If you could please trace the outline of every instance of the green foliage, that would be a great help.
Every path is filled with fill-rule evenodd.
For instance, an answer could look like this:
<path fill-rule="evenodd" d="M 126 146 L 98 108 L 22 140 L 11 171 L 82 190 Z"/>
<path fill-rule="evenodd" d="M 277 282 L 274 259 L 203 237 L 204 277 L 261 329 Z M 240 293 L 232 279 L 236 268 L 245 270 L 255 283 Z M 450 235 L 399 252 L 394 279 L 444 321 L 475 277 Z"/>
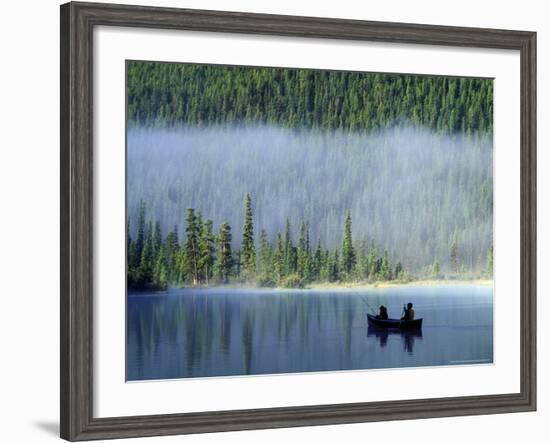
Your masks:
<path fill-rule="evenodd" d="M 437 279 L 440 278 L 441 274 L 440 276 L 441 269 L 440 271 L 440 264 L 439 259 L 436 258 L 432 266 L 432 276 Z"/>
<path fill-rule="evenodd" d="M 193 285 L 199 284 L 200 257 L 199 244 L 199 235 L 201 230 L 199 218 L 196 216 L 193 208 L 189 208 L 187 216 L 187 226 L 186 228 L 187 240 L 185 244 L 185 249 L 187 270 L 192 279 Z"/>
<path fill-rule="evenodd" d="M 244 222 L 216 212 L 221 197 L 229 208 L 249 189 L 258 200 L 258 192 L 246 183 L 234 183 L 233 179 L 210 186 L 186 186 L 180 177 L 174 182 L 154 174 L 155 186 L 129 184 L 130 214 L 127 227 L 128 288 L 134 289 L 164 289 L 169 286 L 209 284 L 212 277 L 219 283 L 254 282 L 261 285 L 294 287 L 317 281 L 410 280 L 412 272 L 438 277 L 450 270 L 452 276 L 493 275 L 493 250 L 487 246 L 492 233 L 492 177 L 485 164 L 491 164 L 490 137 L 493 126 L 493 84 L 492 80 L 409 75 L 359 73 L 297 69 L 128 62 L 128 115 L 130 126 L 159 127 L 259 124 L 312 130 L 337 135 L 333 141 L 356 163 L 370 169 L 358 170 L 330 162 L 334 169 L 347 171 L 338 182 L 321 177 L 333 185 L 324 197 L 329 207 L 322 207 L 299 189 L 314 189 L 320 178 L 311 172 L 301 175 L 292 168 L 283 168 L 273 181 L 285 184 L 260 200 L 260 204 L 291 192 L 294 199 L 278 225 L 268 227 L 265 219 L 255 218 L 249 193 L 245 198 Z M 452 135 L 444 150 L 427 146 L 408 146 L 423 154 L 416 157 L 417 182 L 403 180 L 392 141 L 379 136 L 371 146 L 353 138 L 355 132 L 408 128 Z M 188 204 L 213 217 L 203 222 L 201 213 L 188 208 L 185 224 L 185 240 L 180 245 L 177 226 Z M 407 238 L 396 238 L 403 234 L 387 227 L 400 213 Z M 228 172 L 222 177 L 239 177 L 239 163 L 228 159 Z M 242 244 L 232 244 L 231 226 L 242 226 Z M 204 149 L 200 151 L 199 171 L 210 170 Z M 349 209 L 344 221 L 343 238 L 330 239 L 326 233 L 341 232 L 342 216 Z M 353 241 L 351 212 L 363 239 Z M 269 218 L 274 212 L 255 205 L 255 211 Z M 256 254 L 254 225 L 262 227 Z M 214 235 L 214 221 L 229 220 L 219 226 L 218 236 Z M 201 190 L 199 195 L 184 195 L 185 189 Z M 296 240 L 293 234 L 290 219 L 299 230 Z M 310 234 L 319 242 L 312 252 Z M 316 222 L 310 227 L 309 223 L 314 213 Z M 427 142 L 439 146 L 441 139 Z M 468 166 L 453 169 L 450 164 Z M 273 245 L 267 236 L 275 234 Z M 147 219 L 145 200 L 151 216 Z M 432 162 L 424 166 L 424 157 Z"/>
<path fill-rule="evenodd" d="M 208 284 L 213 272 L 214 257 L 215 249 L 215 238 L 213 232 L 213 224 L 212 220 L 206 220 L 202 225 L 201 231 L 200 231 L 198 243 L 199 255 L 198 266 L 200 275 L 199 276 L 200 281 L 208 285 Z"/>
<path fill-rule="evenodd" d="M 311 271 L 310 254 L 311 254 L 309 242 L 309 230 L 308 223 L 303 221 L 300 228 L 300 234 L 298 242 L 297 255 L 297 273 L 301 279 L 305 281 L 309 281 L 311 276 Z"/>
<path fill-rule="evenodd" d="M 492 234 L 492 178 L 493 80 L 486 79 L 294 69 L 141 62 L 129 62 L 127 71 L 129 128 L 170 128 L 183 127 L 190 140 L 206 127 L 225 131 L 221 148 L 218 137 L 211 137 L 210 142 L 197 142 L 192 174 L 184 175 L 179 164 L 162 165 L 162 175 L 145 160 L 145 172 L 136 166 L 129 148 L 128 179 L 128 279 L 136 283 L 146 241 L 150 256 L 159 256 L 161 232 L 167 232 L 175 222 L 181 224 L 182 214 L 189 205 L 218 221 L 225 220 L 233 226 L 243 226 L 242 212 L 233 210 L 248 190 L 263 207 L 257 204 L 244 222 L 241 249 L 234 243 L 231 274 L 245 280 L 260 275 L 278 283 L 283 276 L 298 273 L 305 281 L 398 278 L 399 273 L 391 262 L 397 257 L 410 272 L 430 274 L 434 256 L 440 257 L 442 273 L 455 277 L 489 272 L 486 256 Z M 310 148 L 296 149 L 306 144 L 304 139 L 283 140 L 297 155 L 305 156 L 315 166 L 299 174 L 292 163 L 277 164 L 277 173 L 261 167 L 261 149 L 253 145 L 246 162 L 224 157 L 223 173 L 212 174 L 211 154 L 219 161 L 219 150 L 213 153 L 212 144 L 223 150 L 228 144 L 240 154 L 242 147 L 232 136 L 228 127 L 238 128 L 242 146 L 254 144 L 254 137 L 245 130 L 246 128 L 271 128 L 270 138 L 282 137 L 280 131 L 295 135 L 308 128 L 307 140 L 317 137 Z M 188 241 L 179 246 L 176 227 L 169 243 L 164 247 L 167 278 L 169 282 L 203 284 L 213 273 L 212 253 L 190 252 Z M 266 229 L 266 236 L 283 231 L 283 254 L 273 248 L 271 258 L 256 257 L 253 223 Z M 345 222 L 343 243 L 340 237 L 342 218 L 348 208 L 354 216 L 354 229 L 389 254 L 385 261 L 371 244 L 360 248 L 358 242 L 353 243 Z M 400 151 L 390 132 L 399 138 L 428 132 L 431 138 L 407 145 L 407 151 Z M 310 251 L 309 234 L 331 250 Z M 300 229 L 297 241 L 284 223 L 286 216 Z M 301 237 L 303 220 L 315 221 Z M 345 151 L 350 166 L 333 153 Z M 310 189 L 317 189 L 323 200 L 311 198 Z M 199 238 L 203 232 L 199 214 L 196 230 Z M 146 223 L 145 201 L 150 217 L 159 221 Z M 335 262 L 335 245 L 341 246 L 341 256 Z M 336 180 L 330 170 L 347 172 Z M 243 167 L 258 173 L 250 180 Z M 177 131 L 155 131 L 167 137 Z M 407 152 L 419 152 L 400 162 Z M 404 165 L 416 174 L 403 174 Z M 176 146 L 188 145 L 175 137 Z M 290 195 L 290 200 L 280 201 L 278 197 Z M 277 262 L 268 270 L 267 262 Z"/>
<path fill-rule="evenodd" d="M 232 239 L 230 224 L 223 222 L 220 227 L 217 239 L 217 248 L 214 271 L 217 281 L 223 283 L 228 283 L 233 265 L 233 260 L 231 243 Z"/>
<path fill-rule="evenodd" d="M 241 249 L 241 261 L 243 272 L 245 278 L 254 276 L 256 272 L 256 254 L 254 242 L 253 217 L 250 195 L 247 192 L 245 200 L 245 216 L 243 230 L 243 237 Z"/>
<path fill-rule="evenodd" d="M 265 123 L 288 127 L 358 130 L 367 131 L 392 127 L 407 122 L 443 133 L 479 131 L 485 133 L 491 132 L 493 125 L 493 85 L 492 80 L 396 74 L 387 74 L 299 69 L 140 62 L 128 62 L 127 79 L 128 91 L 128 117 L 131 123 L 142 126 L 168 127 L 185 124 L 202 126 L 218 123 Z"/>
<path fill-rule="evenodd" d="M 345 274 L 349 276 L 351 275 L 356 263 L 356 258 L 352 240 L 352 225 L 351 216 L 348 211 L 345 222 L 344 234 L 344 238 L 342 248 L 342 270 Z"/>
<path fill-rule="evenodd" d="M 259 270 L 259 276 L 260 286 L 269 286 L 269 282 L 273 282 L 273 273 L 272 260 L 273 252 L 272 247 L 268 240 L 267 234 L 265 230 L 262 230 L 260 236 L 260 251 Z"/>
<path fill-rule="evenodd" d="M 320 240 L 313 252 L 310 247 L 308 222 L 302 220 L 296 247 L 293 241 L 289 220 L 285 236 L 278 232 L 272 246 L 265 230 L 261 230 L 259 242 L 259 255 L 254 254 L 254 267 L 250 262 L 252 255 L 242 253 L 246 248 L 254 247 L 253 236 L 244 235 L 240 250 L 233 250 L 231 227 L 226 221 L 221 224 L 217 235 L 214 235 L 214 222 L 209 219 L 203 220 L 202 215 L 191 208 L 187 209 L 185 242 L 180 247 L 176 227 L 163 238 L 157 227 L 158 223 L 146 222 L 145 206 L 142 210 L 143 244 L 139 263 L 136 267 L 128 260 L 128 288 L 134 290 L 164 290 L 171 286 L 200 285 L 209 285 L 212 279 L 217 283 L 245 282 L 267 287 L 301 288 L 309 283 L 322 282 L 384 281 L 395 280 L 402 282 L 410 281 L 412 277 L 404 268 L 401 261 L 393 263 L 387 250 L 380 256 L 374 245 L 362 239 L 356 246 L 353 242 L 351 214 L 347 215 L 344 221 L 343 250 L 341 256 L 338 248 L 331 250 L 323 247 Z M 245 210 L 248 220 L 243 227 L 243 231 L 252 229 L 251 198 L 247 195 L 245 199 Z M 135 253 L 137 240 L 128 235 L 128 256 Z M 438 276 L 440 272 L 438 259 L 431 267 L 431 275 Z M 492 266 L 492 248 L 487 254 L 487 266 Z M 252 238 L 252 242 L 245 246 Z"/>
<path fill-rule="evenodd" d="M 304 286 L 304 280 L 296 273 L 284 277 L 281 281 L 279 285 L 283 288 L 303 288 Z"/>

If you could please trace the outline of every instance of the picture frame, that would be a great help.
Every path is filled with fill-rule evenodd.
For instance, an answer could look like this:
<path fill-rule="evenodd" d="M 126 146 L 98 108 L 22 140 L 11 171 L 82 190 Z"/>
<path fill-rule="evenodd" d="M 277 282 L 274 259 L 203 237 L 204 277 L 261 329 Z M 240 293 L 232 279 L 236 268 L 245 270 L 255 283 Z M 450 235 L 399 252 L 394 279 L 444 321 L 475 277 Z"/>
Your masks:
<path fill-rule="evenodd" d="M 61 438 L 71 441 L 228 431 L 471 415 L 534 411 L 536 407 L 536 33 L 531 32 L 305 17 L 73 2 L 61 5 L 61 107 L 60 124 L 61 144 L 60 167 L 61 273 L 60 277 L 61 363 Z M 434 398 L 258 409 L 94 418 L 94 363 L 93 348 L 94 308 L 93 303 L 94 265 L 93 230 L 94 222 L 93 119 L 94 115 L 93 66 L 93 29 L 98 26 L 161 29 L 277 36 L 455 47 L 505 49 L 518 51 L 520 55 L 520 148 L 520 265 L 520 393 Z"/>

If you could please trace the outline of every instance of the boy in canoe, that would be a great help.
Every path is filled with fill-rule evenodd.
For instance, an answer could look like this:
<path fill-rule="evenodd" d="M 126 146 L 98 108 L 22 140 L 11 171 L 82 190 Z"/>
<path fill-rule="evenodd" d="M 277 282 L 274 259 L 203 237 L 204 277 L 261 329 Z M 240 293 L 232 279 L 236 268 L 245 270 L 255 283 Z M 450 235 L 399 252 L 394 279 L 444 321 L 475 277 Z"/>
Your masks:
<path fill-rule="evenodd" d="M 388 315 L 387 308 L 383 305 L 381 305 L 379 309 L 379 313 L 377 316 L 378 319 L 382 320 L 386 320 L 390 317 Z"/>
<path fill-rule="evenodd" d="M 410 321 L 414 320 L 415 313 L 413 308 L 413 304 L 409 302 L 406 307 L 406 309 L 404 306 L 404 312 L 405 310 L 404 316 L 400 319 L 403 321 Z"/>

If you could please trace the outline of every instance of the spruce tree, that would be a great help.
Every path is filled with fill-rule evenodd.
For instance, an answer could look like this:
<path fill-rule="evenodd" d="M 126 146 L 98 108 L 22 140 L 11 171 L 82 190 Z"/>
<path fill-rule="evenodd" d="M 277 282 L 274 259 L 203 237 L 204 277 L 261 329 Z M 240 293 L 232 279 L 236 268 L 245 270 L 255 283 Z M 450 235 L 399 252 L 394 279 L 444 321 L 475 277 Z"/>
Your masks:
<path fill-rule="evenodd" d="M 357 259 L 355 276 L 361 280 L 367 278 L 368 274 L 368 263 L 367 250 L 366 241 L 361 241 L 359 245 L 358 251 L 356 253 Z"/>
<path fill-rule="evenodd" d="M 291 230 L 291 225 L 289 220 L 287 217 L 285 229 L 284 246 L 284 275 L 288 276 L 296 272 L 296 248 L 293 246 Z"/>
<path fill-rule="evenodd" d="M 457 243 L 456 238 L 453 238 L 450 248 L 450 257 L 451 271 L 456 274 L 458 274 L 459 270 L 458 262 Z"/>
<path fill-rule="evenodd" d="M 328 249 L 326 249 L 323 253 L 322 257 L 322 261 L 320 271 L 320 277 L 321 281 L 330 281 L 331 275 L 331 270 L 332 262 L 330 257 L 330 253 Z"/>
<path fill-rule="evenodd" d="M 375 249 L 374 246 L 370 246 L 367 260 L 368 274 L 368 279 L 372 281 L 376 280 L 378 276 L 378 265 L 377 254 Z"/>
<path fill-rule="evenodd" d="M 356 257 L 355 252 L 353 247 L 352 236 L 352 224 L 351 215 L 348 211 L 345 221 L 344 232 L 344 238 L 342 246 L 342 270 L 348 278 L 352 274 L 356 261 Z"/>
<path fill-rule="evenodd" d="M 217 241 L 217 250 L 214 270 L 217 280 L 225 284 L 229 282 L 229 278 L 233 264 L 233 257 L 231 244 L 232 238 L 230 225 L 226 222 L 225 222 L 220 225 Z"/>
<path fill-rule="evenodd" d="M 340 263 L 338 249 L 336 248 L 330 262 L 330 271 L 329 280 L 333 282 L 339 281 L 340 279 Z"/>
<path fill-rule="evenodd" d="M 320 239 L 317 244 L 317 247 L 313 256 L 312 264 L 312 271 L 311 280 L 317 280 L 321 279 L 322 268 L 323 264 L 323 253 Z"/>
<path fill-rule="evenodd" d="M 204 281 L 206 285 L 208 285 L 212 274 L 212 269 L 214 261 L 215 246 L 214 245 L 215 238 L 213 232 L 213 221 L 209 219 L 202 224 L 202 228 L 199 235 L 199 261 L 198 265 L 200 270 L 200 279 Z"/>
<path fill-rule="evenodd" d="M 276 243 L 272 257 L 272 268 L 274 273 L 274 277 L 277 279 L 277 283 L 281 281 L 285 274 L 285 248 L 282 236 L 280 232 L 277 232 L 276 239 Z"/>
<path fill-rule="evenodd" d="M 439 260 L 440 259 L 436 258 L 432 266 L 432 274 L 434 278 L 439 278 L 440 274 L 440 265 Z"/>
<path fill-rule="evenodd" d="M 134 261 L 133 266 L 137 268 L 140 265 L 142 252 L 144 246 L 145 238 L 145 222 L 145 210 L 146 212 L 145 204 L 143 200 L 140 201 L 138 220 L 135 247 Z"/>
<path fill-rule="evenodd" d="M 152 242 L 152 247 L 153 257 L 157 257 L 159 253 L 161 247 L 162 241 L 160 222 L 157 220 L 155 223 L 153 231 Z"/>
<path fill-rule="evenodd" d="M 259 269 L 262 280 L 266 281 L 271 280 L 272 274 L 272 248 L 267 237 L 267 234 L 265 230 L 262 230 L 260 236 L 260 269 Z"/>
<path fill-rule="evenodd" d="M 382 280 L 391 280 L 392 278 L 392 268 L 387 251 L 385 251 L 383 256 L 381 260 L 380 272 L 380 276 Z"/>
<path fill-rule="evenodd" d="M 256 253 L 254 244 L 253 215 L 250 195 L 247 192 L 245 200 L 245 214 L 243 230 L 243 238 L 241 246 L 241 264 L 244 275 L 247 280 L 254 277 L 256 272 Z"/>
<path fill-rule="evenodd" d="M 139 289 L 146 289 L 150 286 L 153 279 L 153 272 L 152 265 L 150 260 L 150 256 L 149 243 L 145 242 L 141 255 L 140 264 L 137 271 L 137 282 Z"/>
<path fill-rule="evenodd" d="M 200 282 L 199 277 L 199 248 L 198 244 L 199 238 L 198 221 L 193 208 L 189 208 L 187 211 L 186 228 L 186 233 L 187 237 L 185 245 L 185 250 L 189 275 L 191 276 L 193 285 L 197 286 Z"/>
<path fill-rule="evenodd" d="M 153 272 L 153 283 L 156 289 L 166 289 L 168 286 L 168 279 L 166 267 L 166 258 L 164 249 L 164 245 L 161 245 L 158 253 Z"/>
<path fill-rule="evenodd" d="M 179 270 L 177 269 L 177 265 L 179 253 L 179 248 L 180 248 L 177 231 L 178 229 L 176 225 L 173 230 L 166 236 L 165 242 L 165 246 L 164 251 L 165 251 L 168 279 L 170 283 L 175 282 L 178 278 Z"/>
<path fill-rule="evenodd" d="M 302 222 L 300 229 L 300 234 L 298 243 L 297 256 L 297 272 L 300 277 L 307 281 L 309 280 L 310 274 L 310 262 L 309 239 L 308 225 L 306 222 Z"/>

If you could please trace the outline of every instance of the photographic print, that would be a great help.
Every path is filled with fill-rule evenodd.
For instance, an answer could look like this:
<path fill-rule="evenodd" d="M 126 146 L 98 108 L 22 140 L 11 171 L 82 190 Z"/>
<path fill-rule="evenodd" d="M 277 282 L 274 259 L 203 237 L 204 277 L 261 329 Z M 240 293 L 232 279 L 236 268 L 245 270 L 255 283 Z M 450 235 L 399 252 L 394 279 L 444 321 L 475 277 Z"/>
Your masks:
<path fill-rule="evenodd" d="M 126 61 L 127 123 L 126 170 L 127 218 L 127 381 L 205 377 L 484 364 L 493 363 L 493 79 L 440 76 L 136 61 Z"/>

